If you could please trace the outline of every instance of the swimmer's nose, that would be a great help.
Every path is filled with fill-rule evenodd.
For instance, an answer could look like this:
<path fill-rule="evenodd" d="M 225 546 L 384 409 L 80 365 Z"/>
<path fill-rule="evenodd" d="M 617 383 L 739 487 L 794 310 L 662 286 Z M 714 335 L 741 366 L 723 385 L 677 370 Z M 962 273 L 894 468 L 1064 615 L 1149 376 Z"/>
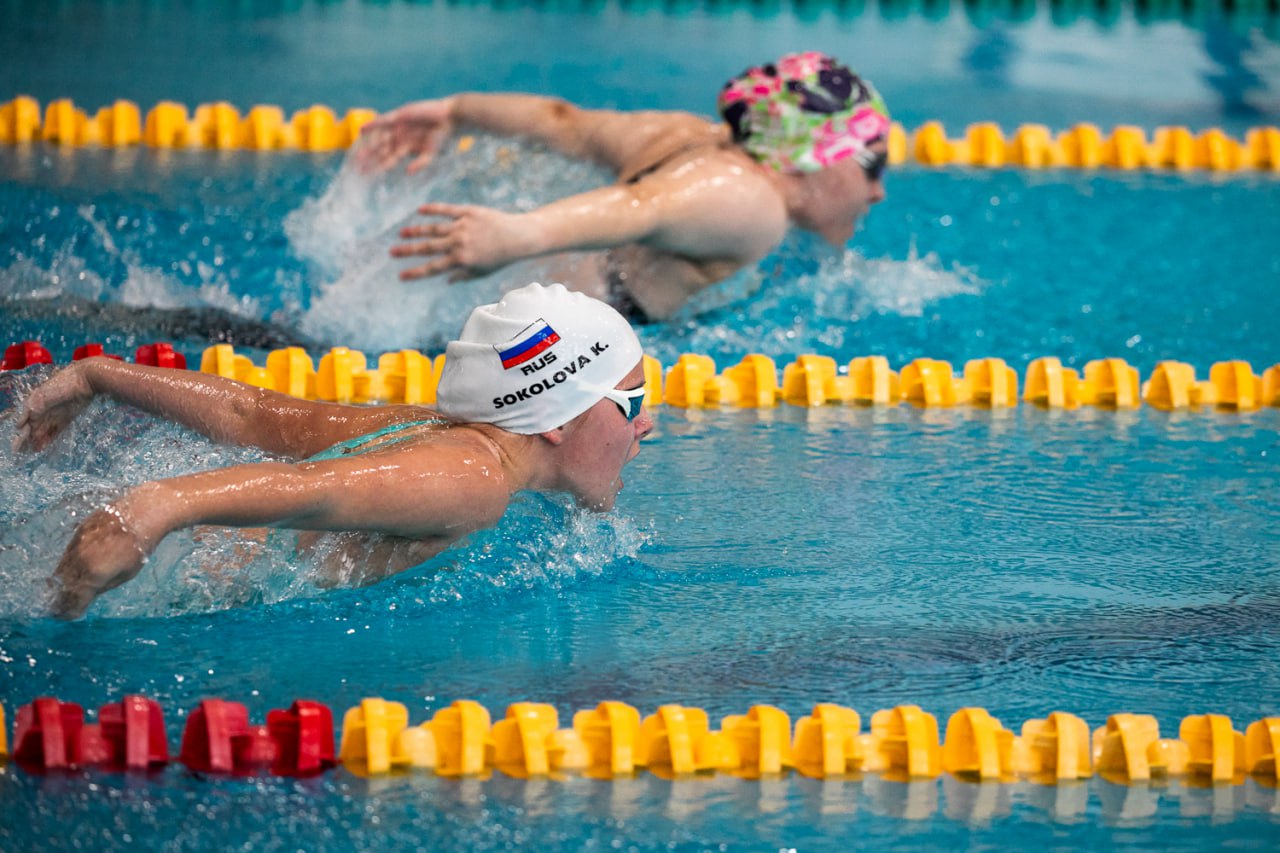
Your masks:
<path fill-rule="evenodd" d="M 870 203 L 873 205 L 881 202 L 885 200 L 887 196 L 887 191 L 884 184 L 883 178 L 879 178 L 871 183 Z"/>
<path fill-rule="evenodd" d="M 640 413 L 634 421 L 637 441 L 644 439 L 654 428 L 654 423 L 647 407 L 648 406 L 642 406 Z"/>

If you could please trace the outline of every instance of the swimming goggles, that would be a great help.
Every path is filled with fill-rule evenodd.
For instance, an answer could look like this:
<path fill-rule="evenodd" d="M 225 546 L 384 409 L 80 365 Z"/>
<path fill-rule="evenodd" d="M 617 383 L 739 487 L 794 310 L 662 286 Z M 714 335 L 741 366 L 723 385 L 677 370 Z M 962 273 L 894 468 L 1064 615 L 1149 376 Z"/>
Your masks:
<path fill-rule="evenodd" d="M 639 415 L 644 403 L 647 389 L 643 385 L 634 389 L 624 390 L 615 388 L 599 389 L 604 398 L 611 400 L 619 407 L 627 422 L 632 422 Z"/>
<path fill-rule="evenodd" d="M 888 154 L 884 151 L 873 151 L 865 148 L 855 153 L 854 157 L 863 170 L 868 182 L 874 182 L 881 179 L 888 165 Z"/>

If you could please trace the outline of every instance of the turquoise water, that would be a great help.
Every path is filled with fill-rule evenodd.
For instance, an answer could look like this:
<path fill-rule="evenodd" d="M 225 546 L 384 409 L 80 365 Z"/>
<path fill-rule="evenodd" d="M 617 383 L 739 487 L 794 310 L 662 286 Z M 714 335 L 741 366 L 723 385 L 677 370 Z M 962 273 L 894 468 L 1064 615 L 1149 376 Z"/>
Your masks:
<path fill-rule="evenodd" d="M 766 701 L 798 718 L 819 701 L 839 701 L 862 713 L 913 702 L 944 720 L 959 707 L 983 705 L 1010 728 L 1062 708 L 1097 726 L 1115 712 L 1154 713 L 1167 737 L 1189 713 L 1229 713 L 1238 728 L 1279 710 L 1280 409 L 1247 414 L 861 409 L 685 412 L 664 408 L 613 514 L 585 515 L 561 500 L 523 496 L 500 524 L 415 571 L 366 589 L 331 589 L 286 549 L 250 551 L 236 534 L 170 537 L 138 580 L 104 597 L 81 623 L 57 623 L 44 615 L 44 580 L 77 520 L 125 484 L 255 458 L 100 402 L 45 454 L 16 456 L 8 449 L 17 402 L 48 369 L 0 375 L 0 694 L 11 727 L 18 705 L 47 694 L 93 709 L 135 691 L 159 700 L 174 750 L 187 713 L 207 696 L 244 702 L 253 719 L 308 696 L 341 713 L 367 695 L 405 702 L 415 723 L 460 697 L 480 701 L 497 717 L 514 700 L 550 701 L 562 716 L 617 698 L 650 713 L 664 701 L 704 707 L 714 720 Z M 764 55 L 810 44 L 860 56 L 904 122 L 1030 121 L 1246 126 L 1276 122 L 1277 54 L 1270 21 L 1147 22 L 1125 11 L 1056 28 L 1046 12 L 1025 21 L 864 11 L 642 6 L 555 7 L 385 3 L 152 4 L 0 3 L 0 92 L 72 97 L 87 107 L 119 98 L 384 106 L 423 92 L 519 86 L 605 104 L 706 109 L 706 85 Z M 1280 306 L 1280 195 L 1275 177 L 902 169 L 848 252 L 824 252 L 797 236 L 763 266 L 746 298 L 729 287 L 723 306 L 696 320 L 643 329 L 646 348 L 669 365 L 680 352 L 711 353 L 723 366 L 754 350 L 784 362 L 799 353 L 964 359 L 999 355 L 1017 368 L 1044 354 L 1074 365 L 1118 354 L 1147 373 L 1158 360 L 1250 359 L 1257 371 L 1280 360 L 1272 319 Z M 422 197 L 526 207 L 602 177 L 524 145 L 513 150 L 521 172 L 494 167 L 494 140 L 412 181 L 364 182 L 333 156 L 0 148 L 0 327 L 6 340 L 41 338 L 61 361 L 88 339 L 120 353 L 161 338 L 196 358 L 212 335 L 257 358 L 276 345 L 439 348 L 474 303 L 500 291 L 503 276 L 455 287 L 399 284 L 384 246 Z M 37 777 L 0 768 L 0 847 L 332 849 L 353 847 L 783 849 L 990 847 L 1274 847 L 1280 798 L 1254 781 L 1228 788 L 993 785 L 787 779 L 443 780 L 428 775 L 364 780 L 340 770 L 311 781 L 204 779 L 176 767 L 144 779 L 91 772 Z"/>
<path fill-rule="evenodd" d="M 1261 123 L 1273 123 L 1280 108 L 1280 15 L 1225 12 L 1206 1 L 1183 20 L 1167 5 L 1121 2 L 1036 4 L 1011 0 L 982 4 L 943 0 L 698 2 L 694 0 L 509 0 L 487 3 L 332 0 L 247 0 L 234 4 L 193 0 L 177 4 L 129 0 L 3 0 L 0 4 L 0 55 L 12 58 L 0 67 L 0 92 L 27 93 L 42 101 L 69 96 L 90 110 L 124 97 L 148 106 L 164 98 L 190 104 L 226 99 L 242 107 L 267 102 L 292 110 L 320 103 L 342 110 L 359 105 L 384 110 L 407 100 L 465 89 L 529 91 L 556 94 L 593 106 L 668 108 L 710 113 L 721 82 L 750 64 L 792 50 L 817 49 L 837 54 L 875 80 L 897 117 L 910 128 L 933 118 L 958 128 L 972 121 L 1043 122 L 1058 128 L 1077 122 L 1222 126 L 1233 132 Z"/>
<path fill-rule="evenodd" d="M 855 251 L 834 253 L 798 234 L 761 267 L 755 295 L 742 300 L 733 286 L 716 296 L 726 307 L 709 316 L 641 330 L 648 350 L 668 365 L 683 352 L 707 353 L 727 365 L 756 350 L 783 361 L 796 354 L 821 351 L 842 361 L 877 351 L 899 366 L 920 355 L 954 361 L 997 355 L 1020 370 L 1033 358 L 1053 354 L 1078 367 L 1094 357 L 1122 356 L 1147 373 L 1163 358 L 1192 362 L 1203 376 L 1218 359 L 1245 358 L 1260 370 L 1278 360 L 1268 316 L 1280 274 L 1280 243 L 1272 239 L 1280 214 L 1280 181 L 1268 174 L 1232 176 L 957 170 L 935 171 L 907 166 L 890 175 L 887 201 L 878 206 L 852 244 Z M 475 303 L 494 299 L 508 279 L 542 277 L 536 263 L 451 288 L 401 284 L 385 248 L 424 196 L 527 207 L 600 177 L 541 152 L 519 149 L 530 170 L 518 178 L 490 163 L 483 144 L 469 155 L 448 157 L 433 174 L 399 185 L 363 181 L 336 156 L 177 153 L 122 161 L 110 152 L 0 150 L 0 167 L 18 179 L 1 186 L 0 298 L 6 298 L 8 338 L 40 337 L 62 361 L 88 339 L 123 353 L 156 338 L 183 341 L 194 355 L 219 331 L 252 351 L 293 343 L 356 346 L 373 354 L 405 346 L 440 351 Z"/>
<path fill-rule="evenodd" d="M 1096 726 L 1118 710 L 1153 713 L 1167 733 L 1188 713 L 1228 713 L 1240 726 L 1276 709 L 1277 529 L 1276 411 L 1250 416 L 1019 410 L 1015 413 L 841 409 L 660 415 L 658 435 L 632 466 L 617 512 L 599 519 L 535 497 L 521 500 L 500 526 L 420 570 L 364 590 L 322 590 L 297 565 L 225 570 L 226 542 L 171 541 L 143 577 L 104 599 L 83 623 L 58 624 L 33 612 L 50 550 L 38 537 L 64 538 L 71 516 L 112 480 L 226 462 L 227 450 L 175 442 L 178 433 L 106 406 L 41 461 L 3 462 L 6 493 L 30 477 L 41 485 L 5 513 L 3 651 L 6 702 L 50 693 L 92 707 L 136 690 L 161 702 L 175 747 L 187 712 L 206 696 L 242 700 L 255 720 L 301 696 L 320 697 L 339 713 L 370 694 L 406 703 L 415 722 L 457 698 L 474 698 L 499 715 L 509 702 L 537 698 L 567 716 L 610 696 L 650 711 L 669 700 L 705 707 L 715 720 L 764 700 L 800 717 L 817 701 L 843 702 L 863 712 L 915 701 L 943 719 L 961 706 L 981 705 L 1012 726 L 1066 707 Z M 145 780 L 95 773 L 37 778 L 10 769 L 0 780 L 10 836 L 22 846 L 69 819 L 86 824 L 104 847 L 171 835 L 183 846 L 208 846 L 228 832 L 267 849 L 378 845 L 503 849 L 518 845 L 839 849 L 855 842 L 926 848 L 940 844 L 1118 846 L 1196 849 L 1225 841 L 1265 847 L 1275 836 L 1276 791 L 1254 783 L 1225 788 L 1116 786 L 1098 779 L 1081 786 L 978 786 L 949 780 L 925 783 L 702 780 L 447 781 L 428 776 L 362 780 L 338 770 L 316 780 L 210 780 L 174 768 Z M 31 555 L 32 564 L 13 565 L 15 548 Z"/>

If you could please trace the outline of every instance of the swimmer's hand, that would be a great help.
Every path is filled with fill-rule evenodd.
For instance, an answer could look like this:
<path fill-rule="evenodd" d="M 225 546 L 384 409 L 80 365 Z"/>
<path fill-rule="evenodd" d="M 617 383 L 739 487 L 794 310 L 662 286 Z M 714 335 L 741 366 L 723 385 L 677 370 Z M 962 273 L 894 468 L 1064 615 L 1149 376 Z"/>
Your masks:
<path fill-rule="evenodd" d="M 425 256 L 431 259 L 427 262 L 400 272 L 401 280 L 412 280 L 450 271 L 450 281 L 459 281 L 489 273 L 514 261 L 541 253 L 535 228 L 528 215 L 508 213 L 483 206 L 430 203 L 418 207 L 421 215 L 442 217 L 443 221 L 407 226 L 400 230 L 400 237 L 407 241 L 393 246 L 390 253 L 395 257 Z"/>
<path fill-rule="evenodd" d="M 407 167 L 408 174 L 414 174 L 427 166 L 437 153 L 443 140 L 451 133 L 453 125 L 452 114 L 454 99 L 450 97 L 436 100 L 427 100 L 411 103 L 384 114 L 364 125 L 354 154 L 357 168 L 362 172 L 385 171 L 394 166 L 407 156 L 413 156 Z"/>
<path fill-rule="evenodd" d="M 148 550 L 130 528 L 120 512 L 110 507 L 91 514 L 77 529 L 50 581 L 50 585 L 54 592 L 51 609 L 55 616 L 62 619 L 78 619 L 99 595 L 133 578 L 142 569 Z"/>
<path fill-rule="evenodd" d="M 87 378 L 83 362 L 78 362 L 60 370 L 30 393 L 17 422 L 17 432 L 13 442 L 13 448 L 15 452 L 28 448 L 37 451 L 44 448 L 73 420 L 79 415 L 93 398 L 94 393 Z"/>

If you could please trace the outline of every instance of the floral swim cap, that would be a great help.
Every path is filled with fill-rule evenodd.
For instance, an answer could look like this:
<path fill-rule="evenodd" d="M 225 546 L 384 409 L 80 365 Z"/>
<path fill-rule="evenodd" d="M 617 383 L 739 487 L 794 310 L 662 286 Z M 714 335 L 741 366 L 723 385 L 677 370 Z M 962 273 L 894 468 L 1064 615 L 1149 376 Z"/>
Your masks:
<path fill-rule="evenodd" d="M 817 51 L 784 56 L 775 63 L 754 67 L 725 84 L 718 98 L 719 112 L 732 128 L 734 140 L 757 160 L 783 173 L 816 172 L 851 156 L 864 156 L 869 145 L 888 136 L 890 120 L 884 101 L 871 84 L 834 59 Z"/>

